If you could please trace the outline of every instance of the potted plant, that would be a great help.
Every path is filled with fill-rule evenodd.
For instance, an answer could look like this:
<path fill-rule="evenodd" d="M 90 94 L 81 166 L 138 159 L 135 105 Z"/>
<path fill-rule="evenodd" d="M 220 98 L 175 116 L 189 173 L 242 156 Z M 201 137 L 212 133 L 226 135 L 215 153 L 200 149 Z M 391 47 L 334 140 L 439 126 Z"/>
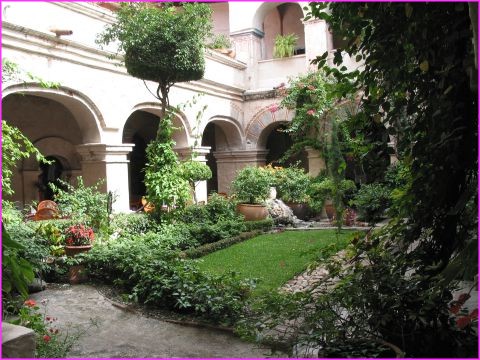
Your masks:
<path fill-rule="evenodd" d="M 289 57 L 293 56 L 295 48 L 298 38 L 298 36 L 294 34 L 290 34 L 286 35 L 277 35 L 275 39 L 274 49 L 273 53 L 274 57 L 278 58 L 282 58 Z"/>
<path fill-rule="evenodd" d="M 75 256 L 76 254 L 89 251 L 92 247 L 92 243 L 94 239 L 94 233 L 91 227 L 88 227 L 82 224 L 77 224 L 71 226 L 66 229 L 65 234 L 65 252 L 67 256 Z"/>
<path fill-rule="evenodd" d="M 244 216 L 246 221 L 260 220 L 265 219 L 268 215 L 268 210 L 264 203 L 269 196 L 272 180 L 267 171 L 263 168 L 252 166 L 247 166 L 238 172 L 236 177 L 232 183 L 232 188 L 235 195 L 240 202 L 237 206 L 237 211 Z"/>
<path fill-rule="evenodd" d="M 226 35 L 222 34 L 217 34 L 215 35 L 214 35 L 211 42 L 207 45 L 208 47 L 221 53 L 229 56 L 233 58 L 236 55 L 234 50 L 232 49 L 232 45 L 230 39 Z"/>
<path fill-rule="evenodd" d="M 349 199 L 356 190 L 355 182 L 345 179 L 341 180 L 337 186 L 331 177 L 324 177 L 312 182 L 307 192 L 310 196 L 311 202 L 314 209 L 318 210 L 324 207 L 327 216 L 329 220 L 333 220 L 335 216 L 336 211 L 333 199 L 336 195 L 340 198 L 341 204 L 347 204 Z"/>
<path fill-rule="evenodd" d="M 277 188 L 279 196 L 292 210 L 296 217 L 303 220 L 307 219 L 308 211 L 308 203 L 307 205 L 308 197 L 307 192 L 310 182 L 310 177 L 303 171 L 305 170 L 295 167 L 287 167 L 277 172 Z"/>

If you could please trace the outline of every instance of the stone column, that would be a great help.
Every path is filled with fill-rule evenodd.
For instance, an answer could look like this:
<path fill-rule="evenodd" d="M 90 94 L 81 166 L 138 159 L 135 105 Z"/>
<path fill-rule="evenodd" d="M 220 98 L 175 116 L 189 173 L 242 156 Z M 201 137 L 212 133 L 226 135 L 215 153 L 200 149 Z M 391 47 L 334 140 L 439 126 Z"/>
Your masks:
<path fill-rule="evenodd" d="M 111 191 L 114 195 L 113 211 L 118 212 L 130 212 L 129 199 L 129 179 L 127 155 L 132 151 L 134 144 L 109 145 L 105 144 L 98 144 L 85 144 L 77 146 L 77 152 L 81 155 L 82 173 L 85 185 L 89 186 L 94 184 L 103 177 L 106 180 L 101 189 L 106 192 Z"/>
<path fill-rule="evenodd" d="M 231 183 L 235 177 L 238 170 L 250 165 L 253 166 L 264 166 L 266 163 L 266 155 L 268 154 L 268 150 L 261 149 L 263 150 L 246 150 L 224 151 L 217 151 L 213 153 L 217 162 L 218 184 L 218 192 L 230 193 L 230 187 Z"/>
<path fill-rule="evenodd" d="M 307 154 L 309 173 L 310 176 L 315 177 L 319 175 L 321 171 L 326 169 L 326 165 L 324 159 L 319 151 L 311 147 L 306 147 L 305 150 Z"/>
<path fill-rule="evenodd" d="M 183 148 L 175 148 L 174 151 L 176 151 L 180 159 L 181 160 L 185 160 L 190 158 L 193 152 L 194 155 L 193 160 L 206 164 L 207 161 L 206 156 L 210 151 L 211 147 L 187 147 Z M 208 197 L 207 190 L 207 181 L 201 181 L 196 184 L 195 191 L 196 198 L 198 202 L 202 202 L 202 201 L 206 202 Z"/>
<path fill-rule="evenodd" d="M 311 61 L 329 49 L 329 43 L 331 45 L 331 35 L 328 29 L 328 24 L 324 20 L 318 19 L 312 19 L 304 22 L 305 39 L 306 55 L 306 68 L 312 70 L 317 70 L 317 65 L 311 65 Z"/>
<path fill-rule="evenodd" d="M 397 163 L 398 161 L 395 150 L 397 144 L 396 137 L 392 135 L 389 135 L 389 140 L 388 146 L 391 150 L 392 151 L 390 154 L 390 165 L 393 165 Z"/>
<path fill-rule="evenodd" d="M 234 45 L 236 53 L 236 59 L 247 64 L 245 72 L 246 88 L 251 89 L 257 88 L 258 72 L 258 61 L 263 59 L 263 48 L 262 43 L 264 34 L 260 29 L 253 28 L 243 30 L 230 33 L 230 37 Z"/>

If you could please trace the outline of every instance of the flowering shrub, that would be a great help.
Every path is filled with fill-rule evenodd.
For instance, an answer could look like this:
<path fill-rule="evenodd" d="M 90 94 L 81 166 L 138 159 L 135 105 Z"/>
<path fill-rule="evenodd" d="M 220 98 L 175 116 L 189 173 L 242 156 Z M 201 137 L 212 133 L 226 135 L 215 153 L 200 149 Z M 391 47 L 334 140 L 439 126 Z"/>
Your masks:
<path fill-rule="evenodd" d="M 71 246 L 75 246 L 90 245 L 94 239 L 94 233 L 92 228 L 84 226 L 83 224 L 76 224 L 78 225 L 73 225 L 66 229 L 65 238 L 66 245 Z"/>
<path fill-rule="evenodd" d="M 452 302 L 450 305 L 449 311 L 452 315 L 455 321 L 456 326 L 460 329 L 464 329 L 468 327 L 474 328 L 477 324 L 478 320 L 478 309 L 476 308 L 469 312 L 466 308 L 463 307 L 466 301 L 470 298 L 470 294 L 464 293 L 459 295 L 458 299 Z"/>
<path fill-rule="evenodd" d="M 42 358 L 65 358 L 77 339 L 77 336 L 66 333 L 62 334 L 55 324 L 57 318 L 47 315 L 47 311 L 46 307 L 48 300 L 42 300 L 41 303 L 45 306 L 43 314 L 39 312 L 40 308 L 34 299 L 30 299 L 25 301 L 21 309 L 19 310 L 17 319 L 11 322 L 11 323 L 29 328 L 35 332 L 36 342 L 35 357 Z"/>

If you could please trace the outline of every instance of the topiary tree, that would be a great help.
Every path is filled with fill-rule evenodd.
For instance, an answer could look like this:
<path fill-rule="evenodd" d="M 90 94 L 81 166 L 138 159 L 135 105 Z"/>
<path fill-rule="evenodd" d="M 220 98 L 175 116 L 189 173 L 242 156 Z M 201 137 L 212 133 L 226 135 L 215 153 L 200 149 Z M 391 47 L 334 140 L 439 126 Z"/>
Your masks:
<path fill-rule="evenodd" d="M 195 189 L 196 191 L 196 187 L 200 181 L 209 180 L 212 176 L 212 172 L 210 168 L 204 163 L 197 161 L 192 160 L 188 160 L 181 163 L 181 165 L 183 172 L 183 178 L 188 181 L 193 192 L 193 196 L 195 204 L 197 204 L 197 199 Z"/>
<path fill-rule="evenodd" d="M 161 122 L 158 128 L 156 139 L 147 146 L 147 164 L 145 170 L 145 181 L 148 201 L 156 205 L 156 213 L 164 205 L 171 207 L 183 207 L 189 196 L 188 183 L 183 177 L 183 172 L 173 148 L 174 143 L 171 138 L 174 112 L 170 110 L 169 95 L 170 88 L 176 83 L 201 79 L 205 71 L 204 45 L 211 32 L 211 10 L 206 4 L 184 3 L 180 6 L 169 3 L 123 3 L 117 13 L 117 21 L 107 26 L 103 33 L 98 36 L 97 43 L 108 44 L 114 41 L 119 41 L 118 51 L 124 53 L 124 62 L 129 74 L 143 80 L 149 80 L 158 83 L 156 91 L 151 93 L 161 102 Z"/>
<path fill-rule="evenodd" d="M 124 62 L 129 74 L 143 80 L 148 80 L 158 83 L 156 91 L 153 95 L 161 101 L 164 115 L 169 105 L 168 95 L 171 86 L 178 82 L 197 80 L 202 78 L 205 70 L 204 45 L 211 32 L 211 10 L 206 4 L 192 3 L 184 3 L 180 6 L 169 3 L 151 3 L 136 2 L 132 3 L 122 3 L 117 13 L 117 22 L 108 25 L 102 34 L 97 37 L 97 44 L 107 44 L 119 40 L 118 51 L 125 53 Z"/>

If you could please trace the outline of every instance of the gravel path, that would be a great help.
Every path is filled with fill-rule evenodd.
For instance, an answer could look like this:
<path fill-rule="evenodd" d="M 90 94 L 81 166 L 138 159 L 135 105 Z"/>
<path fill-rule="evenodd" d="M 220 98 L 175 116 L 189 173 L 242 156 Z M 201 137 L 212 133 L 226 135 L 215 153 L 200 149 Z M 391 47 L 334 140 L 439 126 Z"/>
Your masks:
<path fill-rule="evenodd" d="M 95 288 L 89 285 L 63 285 L 49 288 L 32 296 L 40 305 L 41 300 L 48 299 L 46 314 L 57 318 L 57 326 L 61 329 L 69 328 L 80 329 L 84 332 L 69 354 L 69 358 L 221 358 L 261 358 L 271 356 L 269 350 L 250 343 L 245 342 L 226 332 L 198 327 L 184 326 L 148 317 L 116 307 Z"/>

